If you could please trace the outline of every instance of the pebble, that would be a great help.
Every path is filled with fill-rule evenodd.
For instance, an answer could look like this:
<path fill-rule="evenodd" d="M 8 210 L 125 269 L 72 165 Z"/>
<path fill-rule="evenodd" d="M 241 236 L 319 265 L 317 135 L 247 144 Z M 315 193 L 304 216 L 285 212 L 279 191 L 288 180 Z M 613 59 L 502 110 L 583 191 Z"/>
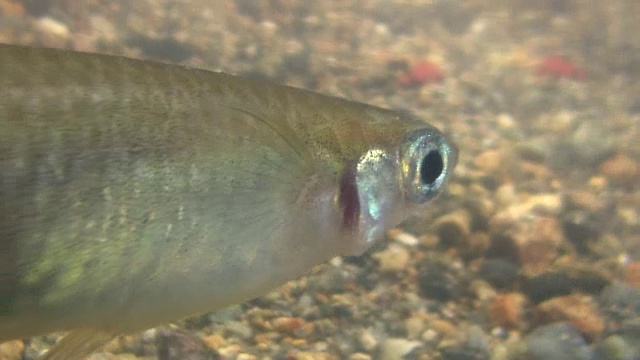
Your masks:
<path fill-rule="evenodd" d="M 501 185 L 496 189 L 494 198 L 495 198 L 496 203 L 503 207 L 511 206 L 517 199 L 517 194 L 513 183 L 506 183 Z"/>
<path fill-rule="evenodd" d="M 560 263 L 559 262 L 555 268 L 557 272 L 567 276 L 572 283 L 573 287 L 581 292 L 589 294 L 599 295 L 604 288 L 612 282 L 615 276 L 611 270 L 607 270 L 604 266 L 594 266 L 593 261 L 585 260 L 571 259 L 571 261 Z"/>
<path fill-rule="evenodd" d="M 457 336 L 458 332 L 458 327 L 451 322 L 447 320 L 439 319 L 428 322 L 429 327 L 435 331 L 440 337 L 445 338 L 453 338 Z"/>
<path fill-rule="evenodd" d="M 555 272 L 551 272 L 538 275 L 528 280 L 524 289 L 528 299 L 534 303 L 539 303 L 554 297 L 569 295 L 573 289 L 573 282 L 567 275 Z"/>
<path fill-rule="evenodd" d="M 35 29 L 43 33 L 43 34 L 52 36 L 57 38 L 62 41 L 66 41 L 70 36 L 70 32 L 69 28 L 65 24 L 50 17 L 44 16 L 45 17 L 40 17 L 34 21 Z"/>
<path fill-rule="evenodd" d="M 24 343 L 20 340 L 14 340 L 12 341 L 8 341 L 0 344 L 0 359 L 5 360 L 22 360 L 22 354 L 24 350 Z"/>
<path fill-rule="evenodd" d="M 388 338 L 382 343 L 380 353 L 379 360 L 401 360 L 406 355 L 418 347 L 421 346 L 421 342 L 409 340 L 401 338 Z"/>
<path fill-rule="evenodd" d="M 551 359 L 574 360 L 593 360 L 594 353 L 580 333 L 568 323 L 554 323 L 538 328 L 524 338 L 526 346 L 526 359 L 531 360 L 547 360 Z"/>
<path fill-rule="evenodd" d="M 211 349 L 215 350 L 224 346 L 226 342 L 225 338 L 219 334 L 211 334 L 213 335 L 206 336 L 203 340 L 206 345 Z"/>
<path fill-rule="evenodd" d="M 612 320 L 622 321 L 626 319 L 631 319 L 640 317 L 640 289 L 634 287 L 627 284 L 619 283 L 616 282 L 603 289 L 599 300 L 602 311 L 606 313 L 608 318 Z"/>
<path fill-rule="evenodd" d="M 104 353 L 95 353 L 88 356 L 86 360 L 150 360 L 155 358 L 153 357 L 138 357 L 134 354 L 130 353 L 120 353 L 116 354 Z"/>
<path fill-rule="evenodd" d="M 515 145 L 515 149 L 522 160 L 540 163 L 544 162 L 551 154 L 550 144 L 548 137 L 538 137 L 519 142 Z"/>
<path fill-rule="evenodd" d="M 476 156 L 473 160 L 473 165 L 477 168 L 487 173 L 494 173 L 501 168 L 502 161 L 502 157 L 501 153 L 497 150 L 488 150 L 483 152 Z"/>
<path fill-rule="evenodd" d="M 362 353 L 354 353 L 349 356 L 348 360 L 372 360 L 372 358 L 370 355 Z"/>
<path fill-rule="evenodd" d="M 638 177 L 640 174 L 640 163 L 623 154 L 619 154 L 605 161 L 600 167 L 600 171 L 613 183 L 623 185 L 633 185 L 637 183 Z"/>
<path fill-rule="evenodd" d="M 537 305 L 535 309 L 536 319 L 543 323 L 561 321 L 568 321 L 572 326 L 586 335 L 592 340 L 596 340 L 600 338 L 604 330 L 605 326 L 604 320 L 598 311 L 591 297 L 578 294 L 574 294 L 566 296 L 553 298 L 545 301 Z"/>
<path fill-rule="evenodd" d="M 517 202 L 513 205 L 501 211 L 495 215 L 495 218 L 505 221 L 516 221 L 525 220 L 533 215 L 538 215 L 557 216 L 561 212 L 563 203 L 561 195 L 556 193 L 542 193 L 540 194 L 532 195 L 523 200 Z"/>
<path fill-rule="evenodd" d="M 240 353 L 236 358 L 236 360 L 256 360 L 258 359 L 255 355 L 244 353 Z"/>
<path fill-rule="evenodd" d="M 488 259 L 483 262 L 478 272 L 479 277 L 490 283 L 493 286 L 498 289 L 506 289 L 513 286 L 518 278 L 519 267 L 512 262 L 507 260 L 497 258 L 499 259 Z"/>
<path fill-rule="evenodd" d="M 632 319 L 628 319 L 622 323 L 623 324 L 616 329 L 615 334 L 618 335 L 620 340 L 622 340 L 623 344 L 618 344 L 619 346 L 613 348 L 616 349 L 617 347 L 618 352 L 631 352 L 635 354 L 640 354 L 640 319 L 636 318 Z M 634 360 L 638 360 L 638 357 L 635 357 Z M 627 350 L 625 351 L 619 351 L 621 350 Z"/>
<path fill-rule="evenodd" d="M 408 338 L 413 339 L 418 338 L 421 334 L 424 328 L 424 321 L 421 317 L 417 316 L 413 316 L 408 318 L 404 321 L 404 326 L 406 330 Z"/>
<path fill-rule="evenodd" d="M 301 351 L 299 352 L 294 352 L 287 356 L 287 359 L 304 360 L 337 360 L 338 358 L 326 352 L 320 351 Z"/>
<path fill-rule="evenodd" d="M 393 229 L 389 231 L 389 237 L 395 241 L 396 241 L 401 244 L 408 246 L 416 246 L 419 242 L 418 238 L 413 235 L 398 229 Z"/>
<path fill-rule="evenodd" d="M 305 325 L 305 320 L 299 317 L 279 317 L 274 319 L 273 319 L 271 323 L 274 329 L 280 332 L 286 333 L 292 335 L 301 328 Z"/>
<path fill-rule="evenodd" d="M 372 257 L 378 261 L 380 270 L 384 272 L 401 272 L 406 270 L 410 259 L 410 255 L 407 249 L 402 246 L 395 244 L 390 244 L 386 249 L 375 254 Z"/>
<path fill-rule="evenodd" d="M 522 323 L 523 307 L 525 300 L 524 296 L 519 293 L 509 293 L 497 295 L 493 301 L 489 304 L 487 309 L 490 320 L 495 326 L 501 326 L 514 329 L 520 327 Z"/>
<path fill-rule="evenodd" d="M 194 360 L 211 360 L 218 359 L 218 353 L 208 347 L 202 339 L 187 331 L 176 329 L 164 329 L 157 332 L 156 339 L 158 360 L 181 360 L 185 359 Z"/>
<path fill-rule="evenodd" d="M 440 243 L 448 247 L 454 247 L 463 248 L 468 242 L 468 238 L 471 233 L 471 216 L 466 210 L 460 210 L 455 212 L 444 215 L 434 220 L 433 226 L 440 239 Z"/>
<path fill-rule="evenodd" d="M 582 210 L 591 213 L 597 213 L 605 211 L 608 204 L 601 195 L 592 191 L 571 191 L 564 196 L 563 200 L 565 209 L 568 211 Z"/>
<path fill-rule="evenodd" d="M 477 280 L 472 280 L 468 287 L 470 294 L 473 294 L 477 300 L 483 303 L 487 303 L 496 297 L 497 293 L 495 289 L 491 285 L 485 281 L 480 279 L 475 279 Z"/>
<path fill-rule="evenodd" d="M 587 253 L 590 249 L 590 245 L 599 238 L 602 232 L 601 229 L 603 228 L 601 219 L 595 214 L 580 210 L 564 212 L 562 218 L 562 225 L 565 236 L 581 253 Z"/>
<path fill-rule="evenodd" d="M 492 244 L 492 248 L 501 248 L 503 252 L 510 252 L 509 258 L 520 263 L 524 274 L 537 274 L 548 269 L 559 255 L 559 250 L 564 241 L 564 236 L 559 222 L 555 217 L 547 216 L 530 216 L 526 219 L 515 220 L 509 216 L 496 215 L 492 220 L 490 232 L 497 243 Z"/>
<path fill-rule="evenodd" d="M 433 299 L 443 301 L 447 301 L 460 295 L 461 291 L 460 286 L 460 278 L 453 268 L 444 263 L 436 262 L 427 262 L 427 264 L 419 269 L 418 274 L 418 279 L 419 292 L 422 296 Z"/>
<path fill-rule="evenodd" d="M 640 357 L 640 353 L 637 348 L 639 346 L 628 343 L 625 338 L 619 335 L 611 335 L 597 345 L 595 360 L 636 360 Z"/>
<path fill-rule="evenodd" d="M 224 324 L 224 328 L 231 333 L 244 339 L 250 339 L 253 335 L 253 329 L 247 324 L 243 322 L 239 321 L 226 321 Z"/>
<path fill-rule="evenodd" d="M 616 145 L 614 137 L 611 135 L 609 130 L 605 128 L 603 123 L 599 120 L 583 120 L 568 140 L 569 148 L 564 151 L 557 151 L 559 159 L 565 157 L 564 161 L 561 160 L 560 166 L 566 168 L 573 166 L 578 162 L 587 165 L 596 165 L 608 157 L 614 150 Z M 566 152 L 566 154 L 561 153 Z"/>
<path fill-rule="evenodd" d="M 640 262 L 636 261 L 633 261 L 626 265 L 624 272 L 624 279 L 626 283 L 637 288 L 640 288 Z"/>
<path fill-rule="evenodd" d="M 371 330 L 370 329 L 366 329 L 362 331 L 358 337 L 358 342 L 362 349 L 368 352 L 373 352 L 378 346 L 378 341 Z"/>
<path fill-rule="evenodd" d="M 490 355 L 488 337 L 486 333 L 479 326 L 472 326 L 463 333 L 464 341 L 456 345 L 451 345 L 443 346 L 440 350 L 440 354 L 443 360 L 488 360 Z"/>

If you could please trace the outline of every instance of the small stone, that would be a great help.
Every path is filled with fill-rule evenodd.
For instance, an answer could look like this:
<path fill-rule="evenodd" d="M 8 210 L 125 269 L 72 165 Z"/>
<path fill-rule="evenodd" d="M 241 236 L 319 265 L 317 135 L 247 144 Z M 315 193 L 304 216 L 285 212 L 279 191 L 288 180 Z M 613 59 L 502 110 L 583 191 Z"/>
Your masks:
<path fill-rule="evenodd" d="M 563 262 L 558 262 L 556 268 L 557 272 L 567 276 L 571 280 L 573 287 L 583 293 L 598 295 L 604 288 L 617 278 L 617 274 L 614 274 L 612 269 L 609 269 L 605 266 L 594 266 L 594 263 L 588 259 L 582 260 L 576 258 L 571 261 Z"/>
<path fill-rule="evenodd" d="M 434 330 L 440 337 L 445 338 L 452 338 L 456 337 L 457 333 L 457 327 L 449 321 L 445 320 L 437 319 L 430 322 L 429 323 L 430 328 Z"/>
<path fill-rule="evenodd" d="M 544 162 L 549 156 L 551 152 L 549 140 L 547 136 L 543 136 L 541 137 L 533 138 L 529 140 L 517 143 L 515 149 L 522 160 L 531 162 L 540 163 Z"/>
<path fill-rule="evenodd" d="M 501 153 L 497 150 L 488 150 L 481 153 L 475 157 L 473 161 L 473 165 L 477 168 L 487 173 L 492 173 L 497 171 L 501 166 L 502 161 L 502 157 Z"/>
<path fill-rule="evenodd" d="M 158 357 L 159 360 L 179 360 L 183 359 L 202 360 L 214 360 L 219 358 L 217 352 L 212 350 L 204 343 L 202 339 L 184 330 L 172 329 L 164 329 L 157 332 L 156 338 Z"/>
<path fill-rule="evenodd" d="M 500 294 L 488 305 L 488 315 L 493 325 L 516 329 L 521 326 L 523 310 L 523 304 L 525 303 L 525 299 L 522 294 L 516 293 Z"/>
<path fill-rule="evenodd" d="M 489 251 L 499 252 L 521 264 L 522 269 L 525 274 L 533 275 L 548 269 L 559 255 L 559 250 L 564 241 L 564 235 L 561 227 L 556 217 L 544 216 L 530 217 L 526 222 L 524 218 L 518 221 L 497 215 L 492 219 L 490 232 L 494 240 Z"/>
<path fill-rule="evenodd" d="M 609 360 L 632 360 L 640 358 L 640 353 L 620 335 L 611 335 L 601 342 L 596 350 L 597 355 L 596 359 Z"/>
<path fill-rule="evenodd" d="M 206 345 L 211 349 L 216 350 L 224 346 L 226 342 L 225 338 L 219 334 L 211 334 L 213 335 L 206 336 L 203 340 Z"/>
<path fill-rule="evenodd" d="M 538 318 L 544 322 L 567 321 L 575 328 L 579 330 L 593 340 L 599 339 L 604 330 L 605 324 L 603 318 L 597 313 L 596 306 L 593 302 L 590 297 L 577 294 L 573 294 L 568 296 L 554 298 L 540 303 L 535 309 Z"/>
<path fill-rule="evenodd" d="M 640 354 L 640 319 L 637 318 L 633 319 L 628 319 L 621 324 L 620 326 L 616 326 L 614 331 L 616 335 L 618 335 L 620 340 L 625 343 L 624 345 L 619 343 L 618 341 L 618 345 L 623 345 L 618 348 L 619 354 L 625 347 L 628 353 Z M 636 360 L 639 358 L 637 354 L 635 357 L 625 358 L 625 360 L 630 359 Z M 608 328 L 609 331 L 614 329 Z M 610 358 L 606 358 L 607 360 Z"/>
<path fill-rule="evenodd" d="M 318 351 L 301 351 L 299 352 L 295 352 L 286 358 L 290 358 L 298 360 L 336 360 L 338 358 L 326 352 Z"/>
<path fill-rule="evenodd" d="M 299 317 L 280 317 L 276 318 L 271 322 L 274 329 L 280 332 L 286 333 L 291 335 L 301 328 L 305 325 L 305 320 Z"/>
<path fill-rule="evenodd" d="M 413 341 L 401 338 L 389 338 L 384 341 L 381 347 L 380 356 L 380 360 L 396 360 L 401 359 L 416 348 L 421 346 L 421 342 L 417 341 Z"/>
<path fill-rule="evenodd" d="M 355 354 L 351 354 L 348 359 L 351 360 L 371 360 L 372 358 L 370 355 L 362 353 L 353 353 Z"/>
<path fill-rule="evenodd" d="M 507 183 L 502 185 L 497 188 L 495 194 L 495 198 L 496 202 L 502 206 L 509 206 L 516 202 L 517 198 L 515 187 L 512 183 Z"/>
<path fill-rule="evenodd" d="M 447 301 L 460 295 L 461 291 L 460 287 L 459 278 L 455 272 L 455 270 L 443 262 L 431 262 L 427 261 L 425 266 L 421 267 L 418 272 L 418 283 L 420 295 L 429 298 L 442 301 Z"/>
<path fill-rule="evenodd" d="M 468 243 L 468 238 L 471 233 L 471 216 L 466 210 L 460 210 L 455 212 L 444 215 L 434 220 L 433 225 L 439 237 L 442 244 L 448 247 L 456 247 L 461 248 Z"/>
<path fill-rule="evenodd" d="M 237 321 L 226 321 L 224 324 L 224 328 L 231 333 L 244 339 L 248 339 L 252 337 L 253 331 L 251 327 L 247 324 L 243 322 Z"/>
<path fill-rule="evenodd" d="M 578 210 L 563 212 L 562 219 L 562 225 L 565 236 L 576 248 L 580 253 L 587 253 L 590 249 L 591 243 L 597 240 L 601 236 L 602 222 L 601 220 L 596 214 Z"/>
<path fill-rule="evenodd" d="M 14 340 L 12 341 L 8 341 L 0 344 L 0 359 L 7 360 L 22 360 L 22 354 L 24 350 L 24 343 L 20 340 Z"/>
<path fill-rule="evenodd" d="M 640 286 L 640 262 L 633 261 L 626 265 L 625 270 L 625 282 L 630 285 L 639 288 Z"/>
<path fill-rule="evenodd" d="M 420 235 L 419 240 L 420 244 L 424 245 L 426 247 L 431 249 L 437 247 L 439 243 L 439 239 L 438 236 L 431 234 L 425 234 L 421 236 Z"/>
<path fill-rule="evenodd" d="M 384 250 L 373 255 L 373 257 L 379 262 L 380 266 L 380 270 L 384 272 L 398 272 L 405 271 L 407 267 L 410 257 L 409 252 L 403 247 L 395 244 L 391 244 Z"/>
<path fill-rule="evenodd" d="M 462 333 L 463 342 L 453 345 L 445 345 L 440 350 L 440 354 L 443 360 L 488 360 L 490 351 L 489 349 L 488 336 L 479 326 L 472 326 Z"/>
<path fill-rule="evenodd" d="M 634 287 L 623 283 L 614 282 L 603 290 L 600 296 L 600 302 L 602 311 L 606 313 L 608 318 L 613 320 L 622 321 L 628 319 L 632 319 L 640 316 L 640 289 Z"/>
<path fill-rule="evenodd" d="M 388 232 L 390 233 L 389 234 L 390 238 L 400 243 L 401 244 L 408 246 L 416 246 L 419 242 L 417 238 L 413 235 L 403 231 L 399 229 L 393 229 Z"/>
<path fill-rule="evenodd" d="M 255 360 L 258 358 L 254 355 L 245 353 L 240 353 L 236 358 L 236 360 Z"/>
<path fill-rule="evenodd" d="M 423 330 L 424 326 L 424 320 L 420 317 L 416 316 L 412 316 L 405 320 L 404 324 L 407 334 L 410 339 L 414 339 L 418 338 Z"/>
<path fill-rule="evenodd" d="M 512 262 L 502 259 L 487 259 L 482 264 L 479 270 L 478 275 L 497 289 L 505 289 L 513 286 L 518 278 L 519 267 Z"/>
<path fill-rule="evenodd" d="M 613 153 L 616 146 L 616 141 L 615 137 L 611 135 L 611 131 L 606 127 L 604 122 L 594 119 L 584 119 L 579 125 L 569 139 L 565 139 L 562 143 L 568 142 L 568 149 L 556 149 L 557 157 L 555 166 L 560 168 L 572 166 L 577 162 L 587 165 L 597 165 Z"/>
<path fill-rule="evenodd" d="M 613 183 L 624 185 L 631 185 L 636 184 L 640 173 L 640 163 L 623 154 L 619 154 L 605 161 L 600 167 L 600 171 Z"/>
<path fill-rule="evenodd" d="M 512 129 L 517 127 L 517 124 L 513 117 L 509 114 L 505 113 L 501 113 L 496 118 L 498 126 L 503 129 L 506 130 Z"/>
<path fill-rule="evenodd" d="M 102 352 L 104 353 L 95 353 L 90 355 L 85 359 L 88 360 L 140 360 L 142 359 L 138 357 L 134 354 L 130 353 L 122 353 L 114 354 L 106 353 Z"/>
<path fill-rule="evenodd" d="M 525 337 L 526 349 L 526 356 L 517 358 L 525 358 L 531 360 L 547 360 L 552 359 L 575 360 L 593 360 L 593 351 L 579 332 L 567 323 L 554 323 L 537 329 Z"/>
<path fill-rule="evenodd" d="M 364 350 L 368 352 L 372 352 L 376 349 L 378 345 L 378 341 L 375 337 L 370 329 L 365 329 L 367 330 L 362 331 L 358 337 L 358 342 L 362 348 Z"/>
<path fill-rule="evenodd" d="M 18 1 L 4 0 L 0 2 L 0 13 L 4 13 L 2 14 L 10 19 L 13 18 L 20 18 L 25 15 L 28 11 L 30 7 L 27 7 L 27 11 L 25 11 L 25 6 Z"/>
<path fill-rule="evenodd" d="M 421 338 L 423 341 L 428 343 L 433 342 L 438 339 L 438 332 L 433 329 L 428 329 L 421 334 Z"/>
<path fill-rule="evenodd" d="M 529 279 L 525 287 L 525 292 L 528 298 L 534 303 L 538 303 L 554 297 L 569 295 L 573 289 L 573 282 L 567 275 L 553 272 L 555 273 L 544 273 Z"/>
<path fill-rule="evenodd" d="M 469 288 L 470 293 L 474 295 L 477 300 L 483 303 L 487 303 L 496 297 L 497 293 L 495 289 L 487 282 L 480 279 L 476 279 L 471 281 Z"/>
<path fill-rule="evenodd" d="M 467 239 L 467 243 L 463 246 L 457 248 L 458 252 L 462 259 L 466 261 L 477 258 L 481 257 L 485 254 L 487 249 L 491 246 L 491 239 L 488 233 L 482 232 L 473 232 Z"/>
<path fill-rule="evenodd" d="M 44 44 L 49 47 L 64 47 L 67 43 L 71 34 L 67 25 L 48 16 L 44 16 L 34 20 L 34 27 L 41 35 L 42 39 L 41 39 Z"/>
<path fill-rule="evenodd" d="M 566 210 L 573 211 L 580 210 L 592 213 L 600 212 L 604 210 L 608 207 L 608 203 L 604 201 L 602 196 L 596 193 L 589 191 L 573 191 L 566 194 L 563 199 L 565 206 Z"/>

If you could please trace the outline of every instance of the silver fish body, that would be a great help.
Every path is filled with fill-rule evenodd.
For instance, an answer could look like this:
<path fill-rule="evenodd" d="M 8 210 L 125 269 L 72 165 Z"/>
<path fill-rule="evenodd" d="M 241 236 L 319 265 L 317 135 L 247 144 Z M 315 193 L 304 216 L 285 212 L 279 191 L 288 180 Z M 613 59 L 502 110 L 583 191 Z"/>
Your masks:
<path fill-rule="evenodd" d="M 456 149 L 438 130 L 418 120 L 406 119 L 391 111 L 293 88 L 247 80 L 232 75 L 112 56 L 0 45 L 0 304 L 0 341 L 61 330 L 94 329 L 107 334 L 125 333 L 248 300 L 302 274 L 307 269 L 334 256 L 360 254 L 388 230 L 439 193 L 455 166 Z"/>

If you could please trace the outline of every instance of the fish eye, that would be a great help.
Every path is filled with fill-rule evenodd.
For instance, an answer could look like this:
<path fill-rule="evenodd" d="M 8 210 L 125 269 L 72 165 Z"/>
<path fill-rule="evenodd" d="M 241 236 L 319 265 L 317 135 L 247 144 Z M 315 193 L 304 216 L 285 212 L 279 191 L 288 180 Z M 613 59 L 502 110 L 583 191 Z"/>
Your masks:
<path fill-rule="evenodd" d="M 432 150 L 425 155 L 422 160 L 420 164 L 420 178 L 421 182 L 425 185 L 429 185 L 433 184 L 442 173 L 444 168 L 444 164 L 443 159 L 439 151 L 435 150 Z"/>
<path fill-rule="evenodd" d="M 438 195 L 441 191 L 451 170 L 455 165 L 457 157 L 457 151 L 454 145 L 441 133 L 433 128 L 427 127 L 409 133 L 400 150 L 400 158 L 402 162 L 401 169 L 404 181 L 402 186 L 407 200 L 415 204 L 423 204 Z"/>

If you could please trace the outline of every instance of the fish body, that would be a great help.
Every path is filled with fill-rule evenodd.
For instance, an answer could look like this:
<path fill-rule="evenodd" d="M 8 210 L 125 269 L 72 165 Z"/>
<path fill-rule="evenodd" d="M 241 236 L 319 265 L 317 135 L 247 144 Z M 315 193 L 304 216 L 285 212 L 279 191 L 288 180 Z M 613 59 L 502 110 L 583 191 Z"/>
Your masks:
<path fill-rule="evenodd" d="M 0 341 L 78 328 L 57 358 L 83 356 L 117 334 L 127 333 L 251 299 L 303 273 L 307 269 L 334 256 L 361 254 L 390 228 L 438 194 L 455 166 L 456 149 L 438 130 L 421 121 L 403 118 L 391 111 L 294 88 L 244 79 L 227 74 L 114 56 L 0 45 L 0 272 Z"/>

